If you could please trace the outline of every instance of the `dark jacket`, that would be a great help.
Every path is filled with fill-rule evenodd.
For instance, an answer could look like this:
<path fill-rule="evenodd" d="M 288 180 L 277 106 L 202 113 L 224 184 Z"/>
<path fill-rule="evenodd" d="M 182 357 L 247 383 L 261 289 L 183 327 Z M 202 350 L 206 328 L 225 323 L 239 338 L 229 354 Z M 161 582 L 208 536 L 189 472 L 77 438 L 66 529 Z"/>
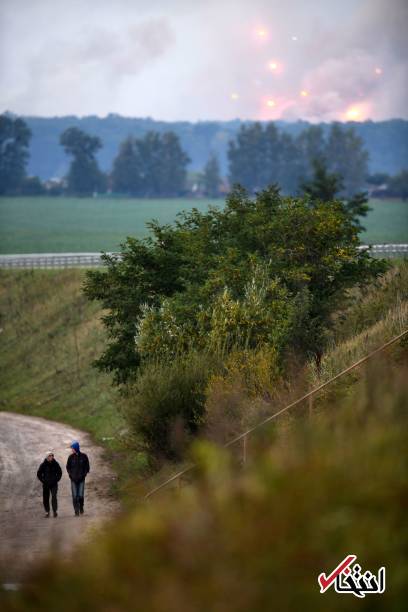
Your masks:
<path fill-rule="evenodd" d="M 68 458 L 66 468 L 69 476 L 72 481 L 76 482 L 80 482 L 85 479 L 86 476 L 90 469 L 89 461 L 87 455 L 84 453 L 81 452 L 77 453 L 72 453 Z"/>
<path fill-rule="evenodd" d="M 60 466 L 58 462 L 53 458 L 51 462 L 45 459 L 41 464 L 37 472 L 37 476 L 40 481 L 45 485 L 51 487 L 56 485 L 62 476 L 62 471 Z"/>

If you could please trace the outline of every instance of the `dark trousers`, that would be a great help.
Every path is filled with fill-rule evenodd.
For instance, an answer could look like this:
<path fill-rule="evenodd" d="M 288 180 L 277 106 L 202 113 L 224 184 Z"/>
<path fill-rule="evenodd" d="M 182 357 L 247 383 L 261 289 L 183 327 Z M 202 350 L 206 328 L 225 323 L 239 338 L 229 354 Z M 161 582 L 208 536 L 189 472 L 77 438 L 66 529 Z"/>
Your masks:
<path fill-rule="evenodd" d="M 50 505 L 49 498 L 51 493 L 51 501 L 53 512 L 57 512 L 58 507 L 57 498 L 58 484 L 50 486 L 46 484 L 43 484 L 43 502 L 44 508 L 47 513 L 50 511 Z"/>
<path fill-rule="evenodd" d="M 73 505 L 75 512 L 83 511 L 84 507 L 84 495 L 85 479 L 79 482 L 75 482 L 71 479 L 71 488 Z"/>

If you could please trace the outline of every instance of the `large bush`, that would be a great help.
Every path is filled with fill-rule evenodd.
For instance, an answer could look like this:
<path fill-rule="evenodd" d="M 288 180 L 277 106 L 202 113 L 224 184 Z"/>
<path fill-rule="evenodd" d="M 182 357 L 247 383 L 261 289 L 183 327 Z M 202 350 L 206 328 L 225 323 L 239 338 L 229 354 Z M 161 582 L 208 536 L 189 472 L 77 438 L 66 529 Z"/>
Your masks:
<path fill-rule="evenodd" d="M 281 357 L 289 346 L 304 356 L 320 358 L 333 312 L 341 306 L 350 287 L 367 283 L 384 270 L 384 265 L 358 249 L 358 225 L 341 201 L 323 202 L 314 199 L 282 197 L 276 188 L 270 188 L 251 198 L 239 188 L 229 196 L 224 210 L 211 209 L 207 214 L 194 210 L 181 216 L 173 227 L 151 223 L 152 236 L 142 241 L 129 238 L 123 246 L 121 260 L 105 255 L 106 271 L 89 271 L 85 290 L 89 298 L 99 300 L 108 311 L 104 319 L 110 339 L 109 345 L 97 363 L 100 368 L 114 372 L 116 383 L 129 383 L 145 360 L 167 359 L 176 351 L 191 347 L 254 347 L 263 342 L 275 347 Z"/>
<path fill-rule="evenodd" d="M 205 391 L 209 377 L 215 368 L 215 359 L 204 353 L 191 352 L 185 355 L 179 355 L 170 363 L 152 362 L 145 367 L 134 384 L 128 386 L 125 401 L 125 411 L 133 432 L 142 440 L 151 457 L 159 458 L 165 456 L 169 458 L 179 458 L 193 434 L 197 432 L 204 419 Z"/>

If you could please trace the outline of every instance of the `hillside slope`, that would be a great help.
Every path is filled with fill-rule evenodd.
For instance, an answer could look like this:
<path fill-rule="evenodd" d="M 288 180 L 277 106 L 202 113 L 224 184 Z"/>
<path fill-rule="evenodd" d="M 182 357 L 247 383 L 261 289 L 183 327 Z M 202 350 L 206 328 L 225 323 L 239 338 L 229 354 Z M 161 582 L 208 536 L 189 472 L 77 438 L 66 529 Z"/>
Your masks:
<path fill-rule="evenodd" d="M 1 409 L 40 416 L 59 421 L 87 430 L 99 441 L 109 437 L 113 447 L 125 425 L 116 406 L 117 396 L 111 385 L 110 378 L 97 372 L 92 366 L 92 361 L 100 354 L 105 336 L 100 319 L 101 313 L 95 304 L 90 304 L 80 291 L 85 273 L 81 270 L 37 271 L 1 271 L 0 273 L 0 299 L 1 331 L 0 366 L 5 375 L 0 380 Z"/>

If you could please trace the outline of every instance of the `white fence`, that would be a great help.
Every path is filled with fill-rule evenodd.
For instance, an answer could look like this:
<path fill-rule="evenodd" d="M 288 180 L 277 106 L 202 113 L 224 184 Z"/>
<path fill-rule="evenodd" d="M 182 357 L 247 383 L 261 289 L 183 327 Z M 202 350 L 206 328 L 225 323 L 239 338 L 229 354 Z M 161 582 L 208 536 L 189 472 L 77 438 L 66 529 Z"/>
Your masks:
<path fill-rule="evenodd" d="M 377 245 L 362 245 L 357 248 L 360 250 L 364 250 L 369 249 L 372 255 L 378 254 L 382 257 L 408 256 L 408 244 L 379 244 Z"/>
<path fill-rule="evenodd" d="M 51 269 L 60 268 L 89 268 L 102 266 L 101 253 L 45 253 L 43 254 L 26 254 L 0 255 L 0 268 L 19 268 L 23 269 L 42 268 L 47 268 Z M 382 257 L 401 257 L 408 256 L 408 244 L 382 244 L 378 245 L 364 245 L 357 247 L 361 250 L 369 249 L 372 254 Z M 120 258 L 120 253 L 115 255 Z"/>
<path fill-rule="evenodd" d="M 98 267 L 103 265 L 100 253 L 45 253 L 43 254 L 26 254 L 0 255 L 0 268 L 21 268 L 25 269 L 40 268 L 85 268 Z"/>

